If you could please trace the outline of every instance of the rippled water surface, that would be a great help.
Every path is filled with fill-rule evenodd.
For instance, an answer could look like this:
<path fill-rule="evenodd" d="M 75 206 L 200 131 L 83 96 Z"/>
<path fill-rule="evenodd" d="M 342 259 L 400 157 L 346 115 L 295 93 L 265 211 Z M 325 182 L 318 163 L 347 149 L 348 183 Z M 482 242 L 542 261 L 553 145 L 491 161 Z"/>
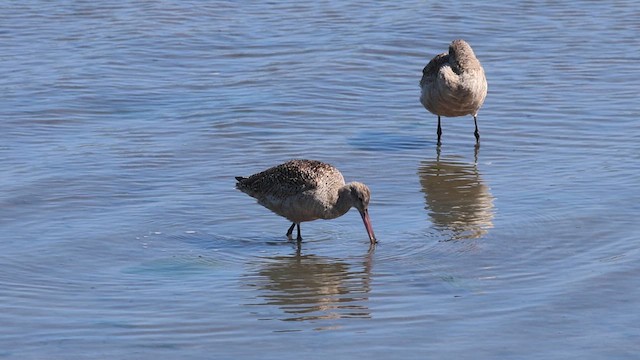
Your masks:
<path fill-rule="evenodd" d="M 635 359 L 640 350 L 640 224 L 640 108 L 638 79 L 640 75 L 640 6 L 634 1 L 594 2 L 362 2 L 340 1 L 301 2 L 147 1 L 109 3 L 89 1 L 55 2 L 33 1 L 0 3 L 0 233 L 0 358 L 20 359 L 171 358 L 205 359 L 400 358 Z M 372 190 L 370 213 L 379 244 L 371 249 L 361 221 L 355 210 L 336 220 L 302 224 L 305 240 L 299 247 L 284 236 L 289 224 L 234 188 L 234 176 L 248 175 L 291 158 L 313 158 L 335 164 L 348 180 L 364 181 Z M 443 118 L 443 145 L 436 149 L 436 118 L 418 103 L 421 68 L 455 38 L 467 39 L 484 65 L 490 94 L 479 114 L 481 146 L 475 147 L 472 117 Z"/>

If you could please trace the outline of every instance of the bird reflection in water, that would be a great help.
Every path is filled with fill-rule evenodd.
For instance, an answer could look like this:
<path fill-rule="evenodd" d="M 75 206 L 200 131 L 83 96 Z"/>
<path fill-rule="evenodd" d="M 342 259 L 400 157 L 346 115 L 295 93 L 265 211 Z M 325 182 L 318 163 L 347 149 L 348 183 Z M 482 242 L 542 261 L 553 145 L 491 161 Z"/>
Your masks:
<path fill-rule="evenodd" d="M 477 160 L 478 149 L 476 145 L 475 156 L 475 161 L 471 163 L 466 162 L 460 157 L 452 156 L 441 158 L 439 147 L 436 160 L 427 160 L 422 162 L 418 172 L 422 189 L 425 194 L 426 208 L 436 228 L 451 231 L 451 240 L 460 239 L 471 239 L 478 238 L 486 234 L 493 226 L 494 209 L 493 198 L 488 187 L 483 181 L 477 167 Z"/>
<path fill-rule="evenodd" d="M 366 304 L 370 287 L 371 258 L 373 251 L 373 246 L 361 261 L 343 260 L 313 255 L 302 255 L 298 244 L 296 255 L 269 257 L 255 276 L 251 276 L 253 286 L 257 287 L 261 292 L 260 297 L 267 301 L 257 305 L 276 305 L 287 315 L 280 320 L 288 321 L 327 320 L 346 318 L 370 318 L 370 312 Z"/>

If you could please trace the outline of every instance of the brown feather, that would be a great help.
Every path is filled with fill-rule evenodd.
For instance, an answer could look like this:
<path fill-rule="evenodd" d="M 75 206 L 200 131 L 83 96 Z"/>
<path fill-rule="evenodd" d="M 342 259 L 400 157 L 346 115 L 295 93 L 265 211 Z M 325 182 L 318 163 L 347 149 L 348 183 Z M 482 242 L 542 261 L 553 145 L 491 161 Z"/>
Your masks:
<path fill-rule="evenodd" d="M 468 115 L 476 116 L 487 95 L 487 83 L 484 71 L 469 44 L 462 40 L 455 40 L 450 45 L 449 52 L 436 55 L 423 69 L 423 76 L 420 82 L 421 90 L 421 102 L 426 109 L 435 115 L 452 117 Z"/>
<path fill-rule="evenodd" d="M 356 207 L 362 216 L 371 242 L 375 243 L 375 237 L 373 233 L 367 211 L 370 198 L 370 192 L 367 186 L 358 182 L 345 183 L 342 175 L 334 166 L 315 160 L 292 160 L 247 177 L 236 177 L 236 188 L 257 199 L 258 203 L 277 214 L 284 217 L 297 224 L 318 219 L 332 219 L 343 215 L 352 207 Z"/>

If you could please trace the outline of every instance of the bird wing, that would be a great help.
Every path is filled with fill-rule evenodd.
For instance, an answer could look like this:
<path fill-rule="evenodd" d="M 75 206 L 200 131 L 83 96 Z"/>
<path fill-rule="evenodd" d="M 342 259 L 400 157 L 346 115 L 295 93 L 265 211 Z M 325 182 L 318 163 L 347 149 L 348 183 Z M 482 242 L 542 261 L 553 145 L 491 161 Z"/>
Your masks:
<path fill-rule="evenodd" d="M 423 75 L 420 82 L 420 86 L 423 87 L 426 83 L 435 81 L 438 75 L 440 68 L 449 61 L 449 57 L 448 53 L 442 53 L 435 56 L 423 69 Z"/>
<path fill-rule="evenodd" d="M 309 191 L 317 188 L 325 172 L 335 170 L 332 166 L 318 161 L 306 160 L 293 160 L 288 162 L 268 169 L 264 171 L 238 181 L 238 188 L 243 191 L 254 197 L 266 196 L 267 195 L 283 198 Z"/>

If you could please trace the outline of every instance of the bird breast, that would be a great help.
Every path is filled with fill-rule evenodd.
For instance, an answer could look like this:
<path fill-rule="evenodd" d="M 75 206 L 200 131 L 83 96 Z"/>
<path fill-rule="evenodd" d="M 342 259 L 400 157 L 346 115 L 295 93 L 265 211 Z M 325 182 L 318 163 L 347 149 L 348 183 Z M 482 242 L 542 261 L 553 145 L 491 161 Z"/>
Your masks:
<path fill-rule="evenodd" d="M 487 93 L 487 84 L 485 75 L 483 69 L 480 67 L 463 71 L 459 74 L 453 71 L 449 64 L 444 64 L 439 69 L 430 79 L 424 81 L 421 96 L 421 101 L 425 108 L 432 113 L 438 115 L 451 117 L 469 115 L 476 115 L 483 103 Z"/>

